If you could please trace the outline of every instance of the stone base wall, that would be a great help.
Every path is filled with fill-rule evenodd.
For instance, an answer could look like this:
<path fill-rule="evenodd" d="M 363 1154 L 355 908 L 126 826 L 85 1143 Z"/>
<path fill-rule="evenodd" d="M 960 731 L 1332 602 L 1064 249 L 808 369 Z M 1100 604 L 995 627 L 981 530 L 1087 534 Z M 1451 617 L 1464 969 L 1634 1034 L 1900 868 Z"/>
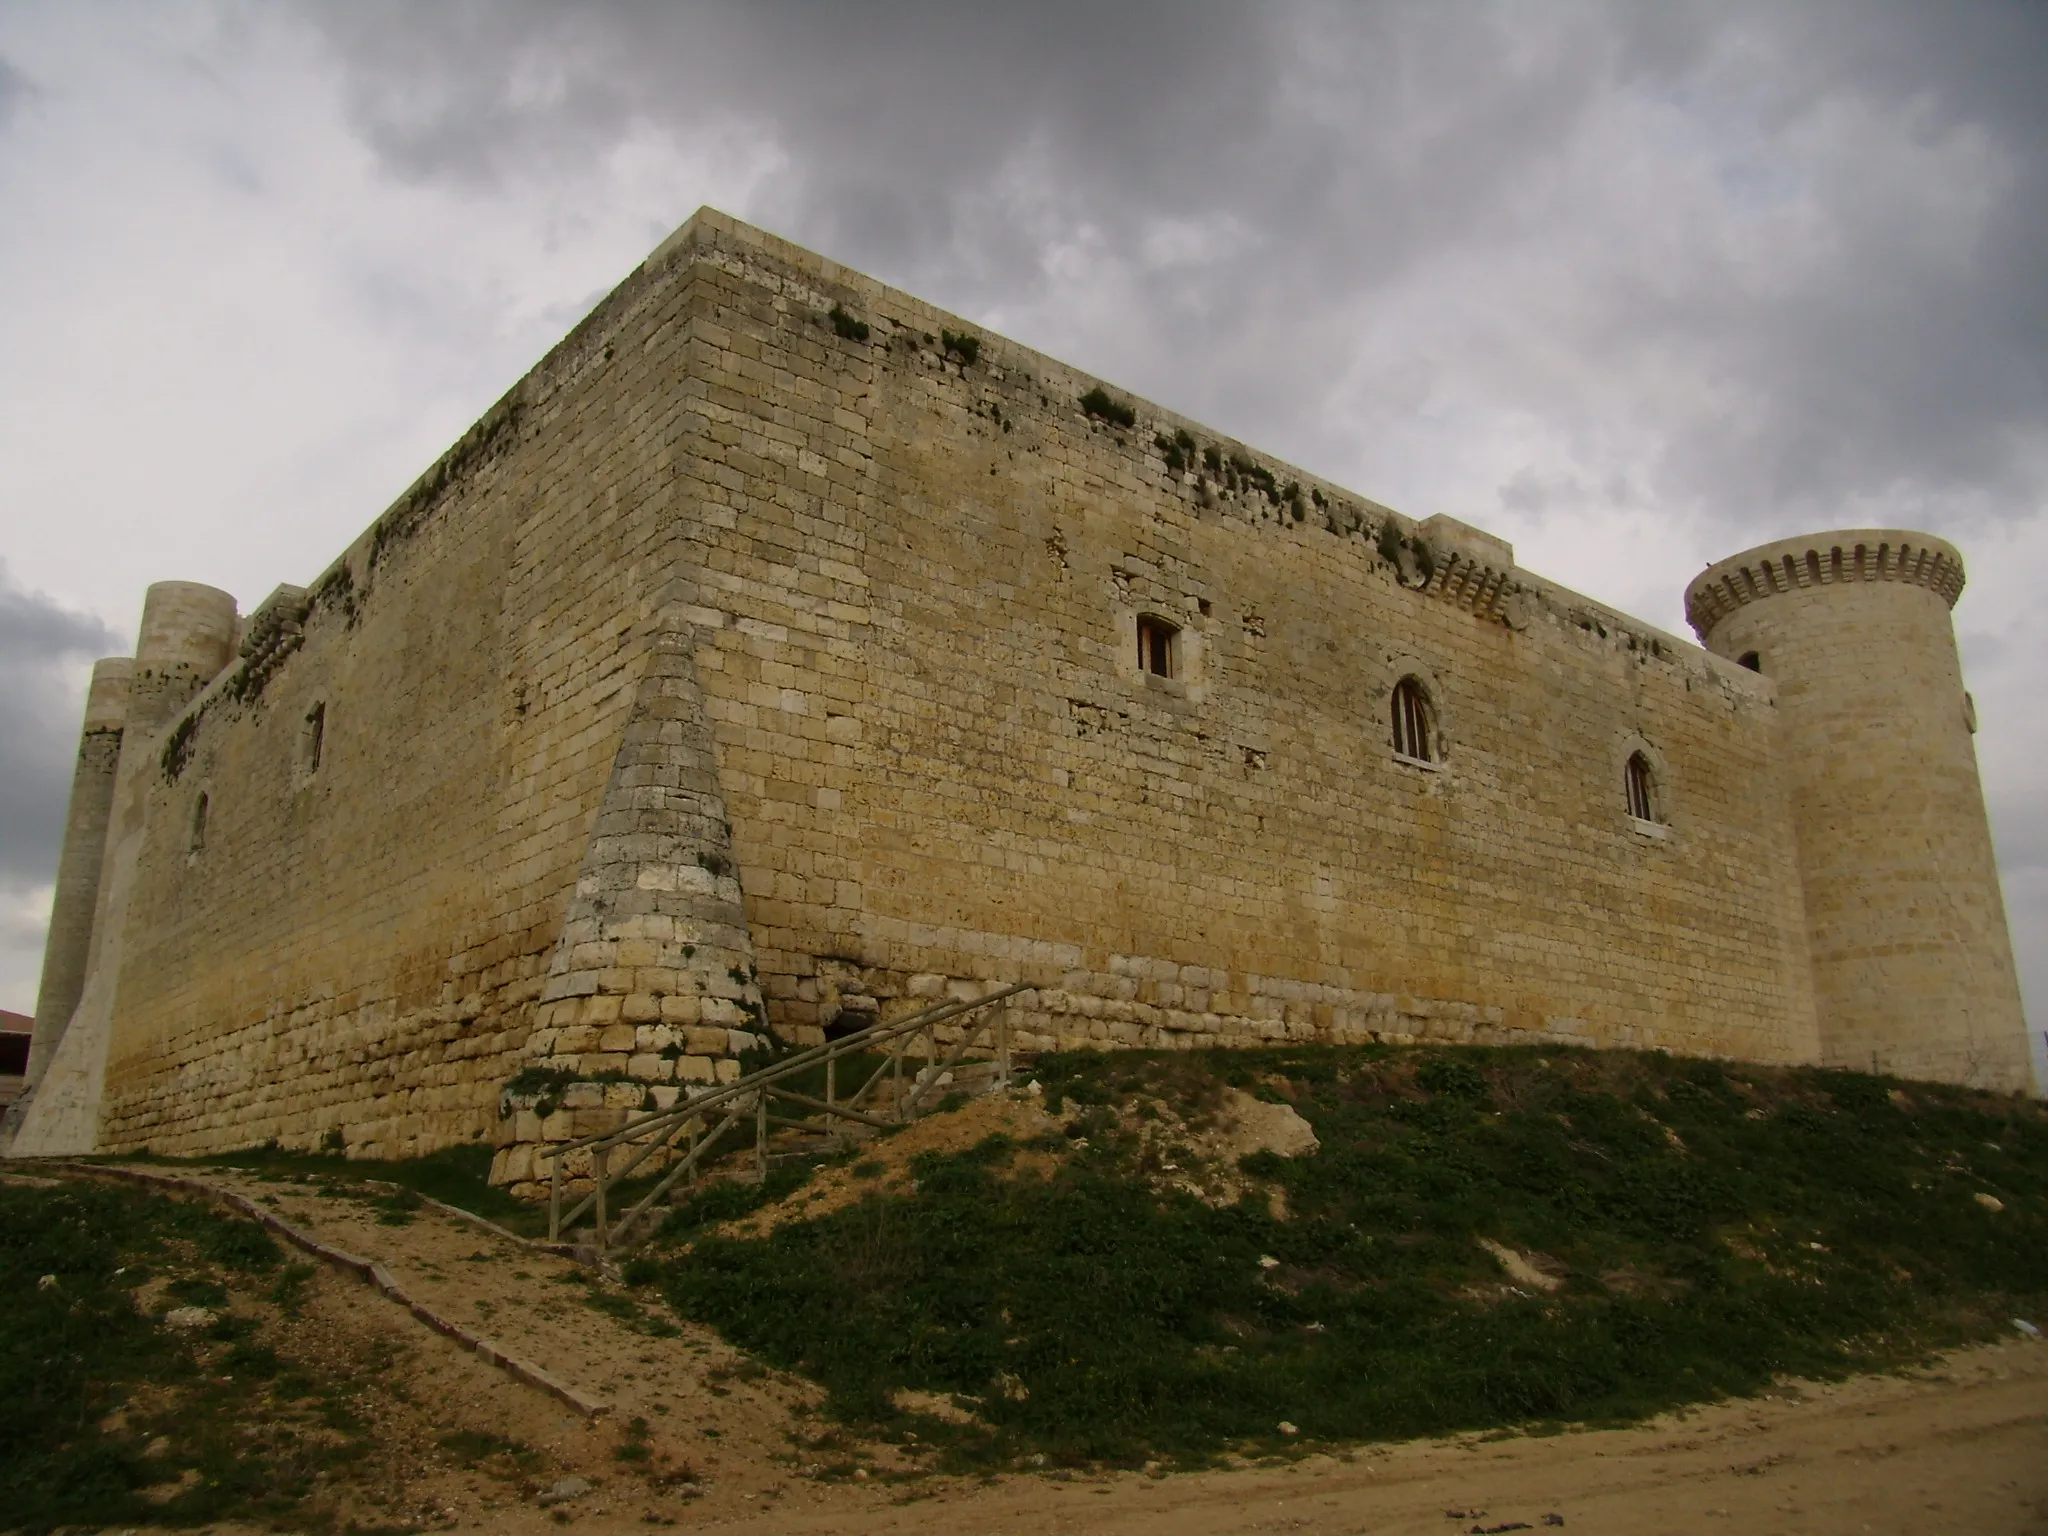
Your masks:
<path fill-rule="evenodd" d="M 1504 1009 L 1470 1002 L 1362 992 L 1277 977 L 1247 976 L 1132 956 L 1112 956 L 1109 971 L 1063 973 L 1055 984 L 1019 994 L 1004 1004 L 1011 1049 L 1016 1054 L 1102 1049 L 1184 1050 L 1302 1044 L 1604 1045 L 1655 1048 L 1654 1032 L 1605 1034 L 1572 1017 L 1509 1020 Z M 644 1114 L 667 1111 L 742 1074 L 741 1053 L 758 1054 L 770 1045 L 764 1037 L 736 1032 L 720 1041 L 657 1024 L 635 1029 L 631 1056 L 622 1033 L 603 1057 L 583 1056 L 580 1070 L 615 1074 L 608 1080 L 565 1081 L 503 1092 L 492 1180 L 522 1198 L 545 1199 L 552 1165 L 542 1154 L 549 1147 L 616 1132 Z M 971 999 L 992 989 L 986 979 L 883 973 L 842 976 L 849 989 L 840 995 L 883 1020 L 901 1017 L 947 999 Z M 590 1153 L 576 1150 L 563 1156 L 565 1191 L 579 1198 L 592 1187 Z M 811 1024 L 782 1032 L 796 1046 L 822 1044 L 824 1030 Z M 960 1039 L 961 1025 L 941 1025 L 934 1031 L 941 1051 Z M 671 1156 L 658 1153 L 641 1166 L 646 1174 L 667 1166 Z M 551 1065 L 569 1060 L 535 1049 L 532 1059 Z M 678 1054 L 701 1045 L 702 1054 Z"/>

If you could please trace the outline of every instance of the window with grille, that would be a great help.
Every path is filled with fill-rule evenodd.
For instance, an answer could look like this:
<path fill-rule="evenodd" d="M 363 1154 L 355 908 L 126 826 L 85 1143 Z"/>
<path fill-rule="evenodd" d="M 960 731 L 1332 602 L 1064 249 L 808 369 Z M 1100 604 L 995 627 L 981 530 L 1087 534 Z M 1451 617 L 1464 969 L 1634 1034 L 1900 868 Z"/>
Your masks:
<path fill-rule="evenodd" d="M 1392 698 L 1393 745 L 1397 755 L 1422 762 L 1434 762 L 1435 758 L 1430 706 L 1426 693 L 1417 679 L 1409 677 L 1401 680 L 1395 687 Z"/>
<path fill-rule="evenodd" d="M 1165 678 L 1177 676 L 1178 628 L 1157 616 L 1140 616 L 1137 622 L 1138 663 L 1142 671 Z"/>
<path fill-rule="evenodd" d="M 1639 751 L 1631 755 L 1626 766 L 1625 779 L 1629 814 L 1636 820 L 1653 823 L 1661 822 L 1657 801 L 1655 781 L 1651 765 L 1645 754 Z"/>

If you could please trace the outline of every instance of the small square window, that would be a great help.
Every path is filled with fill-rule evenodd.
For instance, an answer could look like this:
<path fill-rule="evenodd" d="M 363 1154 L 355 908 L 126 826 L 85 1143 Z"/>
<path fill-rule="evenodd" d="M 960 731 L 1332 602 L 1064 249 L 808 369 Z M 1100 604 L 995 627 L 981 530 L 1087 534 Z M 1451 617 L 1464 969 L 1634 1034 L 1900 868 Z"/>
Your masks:
<path fill-rule="evenodd" d="M 1164 678 L 1174 678 L 1178 672 L 1178 627 L 1156 616 L 1144 615 L 1137 619 L 1138 663 L 1141 671 Z"/>

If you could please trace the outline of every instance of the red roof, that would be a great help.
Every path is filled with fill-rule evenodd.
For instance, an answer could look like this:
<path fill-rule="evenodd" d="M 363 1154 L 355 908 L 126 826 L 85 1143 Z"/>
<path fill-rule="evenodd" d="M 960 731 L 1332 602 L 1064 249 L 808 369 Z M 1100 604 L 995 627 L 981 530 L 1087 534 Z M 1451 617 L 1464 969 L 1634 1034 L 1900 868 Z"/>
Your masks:
<path fill-rule="evenodd" d="M 18 1033 L 27 1034 L 32 1032 L 33 1020 L 31 1016 L 0 1009 L 0 1033 Z"/>

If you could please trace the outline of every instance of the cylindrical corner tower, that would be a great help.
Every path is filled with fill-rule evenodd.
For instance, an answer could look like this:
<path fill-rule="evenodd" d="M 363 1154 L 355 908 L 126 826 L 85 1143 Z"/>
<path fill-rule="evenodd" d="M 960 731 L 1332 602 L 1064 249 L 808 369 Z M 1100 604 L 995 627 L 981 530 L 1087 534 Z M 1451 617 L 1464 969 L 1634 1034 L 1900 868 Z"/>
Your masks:
<path fill-rule="evenodd" d="M 60 863 L 59 893 L 48 940 L 31 1057 L 30 1091 L 11 1106 L 0 1136 L 10 1137 L 13 1155 L 66 1154 L 92 1150 L 97 1145 L 97 1115 L 112 1023 L 117 954 L 164 727 L 228 664 L 238 640 L 238 619 L 232 595 L 198 583 L 163 582 L 147 589 L 134 661 L 96 667 L 86 735 L 90 743 L 95 723 L 119 718 L 119 728 L 106 743 L 114 760 L 104 810 L 96 808 L 100 787 L 95 776 L 88 797 L 75 794 Z M 64 871 L 76 874 L 67 897 Z M 87 778 L 82 745 L 80 775 Z"/>
<path fill-rule="evenodd" d="M 103 659 L 94 664 L 68 808 L 37 1000 L 25 1083 L 31 1088 L 39 1081 L 68 1024 L 84 982 L 123 731 L 129 704 L 133 662 L 126 657 Z"/>
<path fill-rule="evenodd" d="M 146 591 L 134 665 L 129 722 L 152 732 L 173 716 L 227 665 L 234 653 L 238 630 L 237 606 L 232 594 L 200 583 L 171 581 L 152 584 Z"/>
<path fill-rule="evenodd" d="M 1974 708 L 1964 689 L 1949 611 L 1965 585 L 1961 555 L 1941 539 L 1900 530 L 1849 530 L 1778 541 L 1712 565 L 1687 587 L 1687 618 L 1708 649 L 1760 671 L 1776 683 L 1780 736 L 1794 819 L 1824 1060 L 1827 1064 L 1998 1089 L 2035 1089 L 2011 945 L 1973 747 Z"/>

